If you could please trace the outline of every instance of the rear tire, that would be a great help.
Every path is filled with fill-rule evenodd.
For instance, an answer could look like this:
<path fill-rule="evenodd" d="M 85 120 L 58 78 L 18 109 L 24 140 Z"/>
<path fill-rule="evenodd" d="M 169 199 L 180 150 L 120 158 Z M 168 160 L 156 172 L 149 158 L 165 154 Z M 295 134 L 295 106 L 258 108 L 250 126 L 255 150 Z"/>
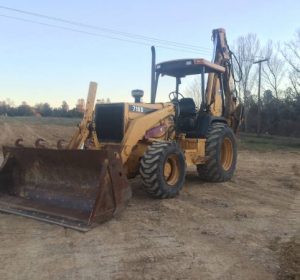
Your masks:
<path fill-rule="evenodd" d="M 145 190 L 150 195 L 157 198 L 173 198 L 178 194 L 184 185 L 186 168 L 184 155 L 179 146 L 175 143 L 169 143 L 155 142 L 150 146 L 149 146 L 140 162 L 140 172 Z"/>
<path fill-rule="evenodd" d="M 235 135 L 230 127 L 223 123 L 212 123 L 208 131 L 205 147 L 205 152 L 207 159 L 206 163 L 201 165 L 197 165 L 197 169 L 199 177 L 205 181 L 214 182 L 222 182 L 230 180 L 232 177 L 236 168 L 237 154 L 237 148 Z"/>

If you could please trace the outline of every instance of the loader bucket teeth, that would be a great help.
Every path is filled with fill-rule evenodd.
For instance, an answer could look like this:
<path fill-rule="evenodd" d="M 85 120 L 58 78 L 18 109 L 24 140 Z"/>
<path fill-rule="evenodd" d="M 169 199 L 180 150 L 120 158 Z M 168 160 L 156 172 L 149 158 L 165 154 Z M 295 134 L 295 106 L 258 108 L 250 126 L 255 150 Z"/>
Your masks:
<path fill-rule="evenodd" d="M 63 140 L 65 139 L 61 139 L 57 141 L 57 149 L 61 149 L 60 150 L 65 148 L 67 141 Z"/>
<path fill-rule="evenodd" d="M 46 148 L 47 143 L 44 139 L 40 138 L 38 138 L 35 142 L 35 147 L 38 148 Z"/>
<path fill-rule="evenodd" d="M 17 140 L 16 138 L 15 145 L 17 147 L 24 147 L 23 144 L 20 144 L 24 141 L 23 140 L 22 138 L 18 138 Z"/>
<path fill-rule="evenodd" d="M 119 155 L 109 150 L 61 150 L 14 147 L 3 147 L 4 161 L 0 169 L 0 211 L 11 213 L 44 221 L 83 231 L 89 230 L 93 225 L 110 219 L 116 214 L 122 210 L 131 196 L 131 191 Z"/>

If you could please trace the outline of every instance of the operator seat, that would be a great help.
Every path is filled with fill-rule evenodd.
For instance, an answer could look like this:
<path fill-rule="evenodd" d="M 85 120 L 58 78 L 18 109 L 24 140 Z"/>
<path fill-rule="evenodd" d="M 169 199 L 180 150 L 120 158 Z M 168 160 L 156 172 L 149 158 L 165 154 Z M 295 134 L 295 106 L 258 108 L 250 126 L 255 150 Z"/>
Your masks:
<path fill-rule="evenodd" d="M 196 106 L 194 100 L 191 98 L 183 98 L 178 101 L 179 110 L 179 119 L 178 117 L 179 128 L 181 132 L 186 132 L 191 131 L 195 129 L 196 110 Z"/>
<path fill-rule="evenodd" d="M 180 116 L 187 117 L 191 116 L 195 116 L 196 114 L 196 106 L 194 100 L 191 98 L 183 98 L 179 100 L 179 102 Z"/>

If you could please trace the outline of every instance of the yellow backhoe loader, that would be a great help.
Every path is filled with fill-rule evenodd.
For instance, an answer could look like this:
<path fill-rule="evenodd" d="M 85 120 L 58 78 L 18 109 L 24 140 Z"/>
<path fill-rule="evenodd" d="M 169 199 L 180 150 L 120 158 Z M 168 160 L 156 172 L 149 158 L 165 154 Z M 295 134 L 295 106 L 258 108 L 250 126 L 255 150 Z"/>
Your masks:
<path fill-rule="evenodd" d="M 224 29 L 215 29 L 213 33 L 214 50 L 213 63 L 203 59 L 183 59 L 164 62 L 156 64 L 156 53 L 152 46 L 151 103 L 142 103 L 143 90 L 135 90 L 131 92 L 135 99 L 133 103 L 114 103 L 94 105 L 97 85 L 91 82 L 84 117 L 75 134 L 66 146 L 60 140 L 56 149 L 48 149 L 40 138 L 36 142 L 36 148 L 23 147 L 21 138 L 17 140 L 14 147 L 3 147 L 4 161 L 0 170 L 0 211 L 17 214 L 84 231 L 88 230 L 95 224 L 109 219 L 122 210 L 132 195 L 128 180 L 140 174 L 146 193 L 157 198 L 171 198 L 177 195 L 184 185 L 186 166 L 196 165 L 200 178 L 212 182 L 219 182 L 230 180 L 235 170 L 237 155 L 235 133 L 241 120 L 242 108 L 238 101 L 234 84 L 232 60 Z M 180 91 L 181 79 L 191 75 L 200 75 L 201 79 L 201 106 L 197 109 L 193 99 L 182 95 Z M 175 90 L 169 93 L 169 103 L 156 103 L 156 96 L 159 78 L 163 76 L 173 77 L 175 82 Z"/>

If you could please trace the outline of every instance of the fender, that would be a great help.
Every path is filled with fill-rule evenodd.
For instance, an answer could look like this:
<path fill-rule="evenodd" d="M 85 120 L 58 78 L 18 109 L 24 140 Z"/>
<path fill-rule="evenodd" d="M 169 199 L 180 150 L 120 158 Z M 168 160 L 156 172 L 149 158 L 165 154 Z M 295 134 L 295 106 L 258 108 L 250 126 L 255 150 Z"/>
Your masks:
<path fill-rule="evenodd" d="M 219 122 L 220 123 L 228 124 L 226 119 L 223 117 L 212 116 L 208 114 L 201 114 L 198 118 L 197 123 L 197 127 L 195 133 L 194 131 L 189 133 L 187 133 L 187 137 L 190 138 L 206 138 L 208 132 L 209 126 L 213 123 Z"/>

